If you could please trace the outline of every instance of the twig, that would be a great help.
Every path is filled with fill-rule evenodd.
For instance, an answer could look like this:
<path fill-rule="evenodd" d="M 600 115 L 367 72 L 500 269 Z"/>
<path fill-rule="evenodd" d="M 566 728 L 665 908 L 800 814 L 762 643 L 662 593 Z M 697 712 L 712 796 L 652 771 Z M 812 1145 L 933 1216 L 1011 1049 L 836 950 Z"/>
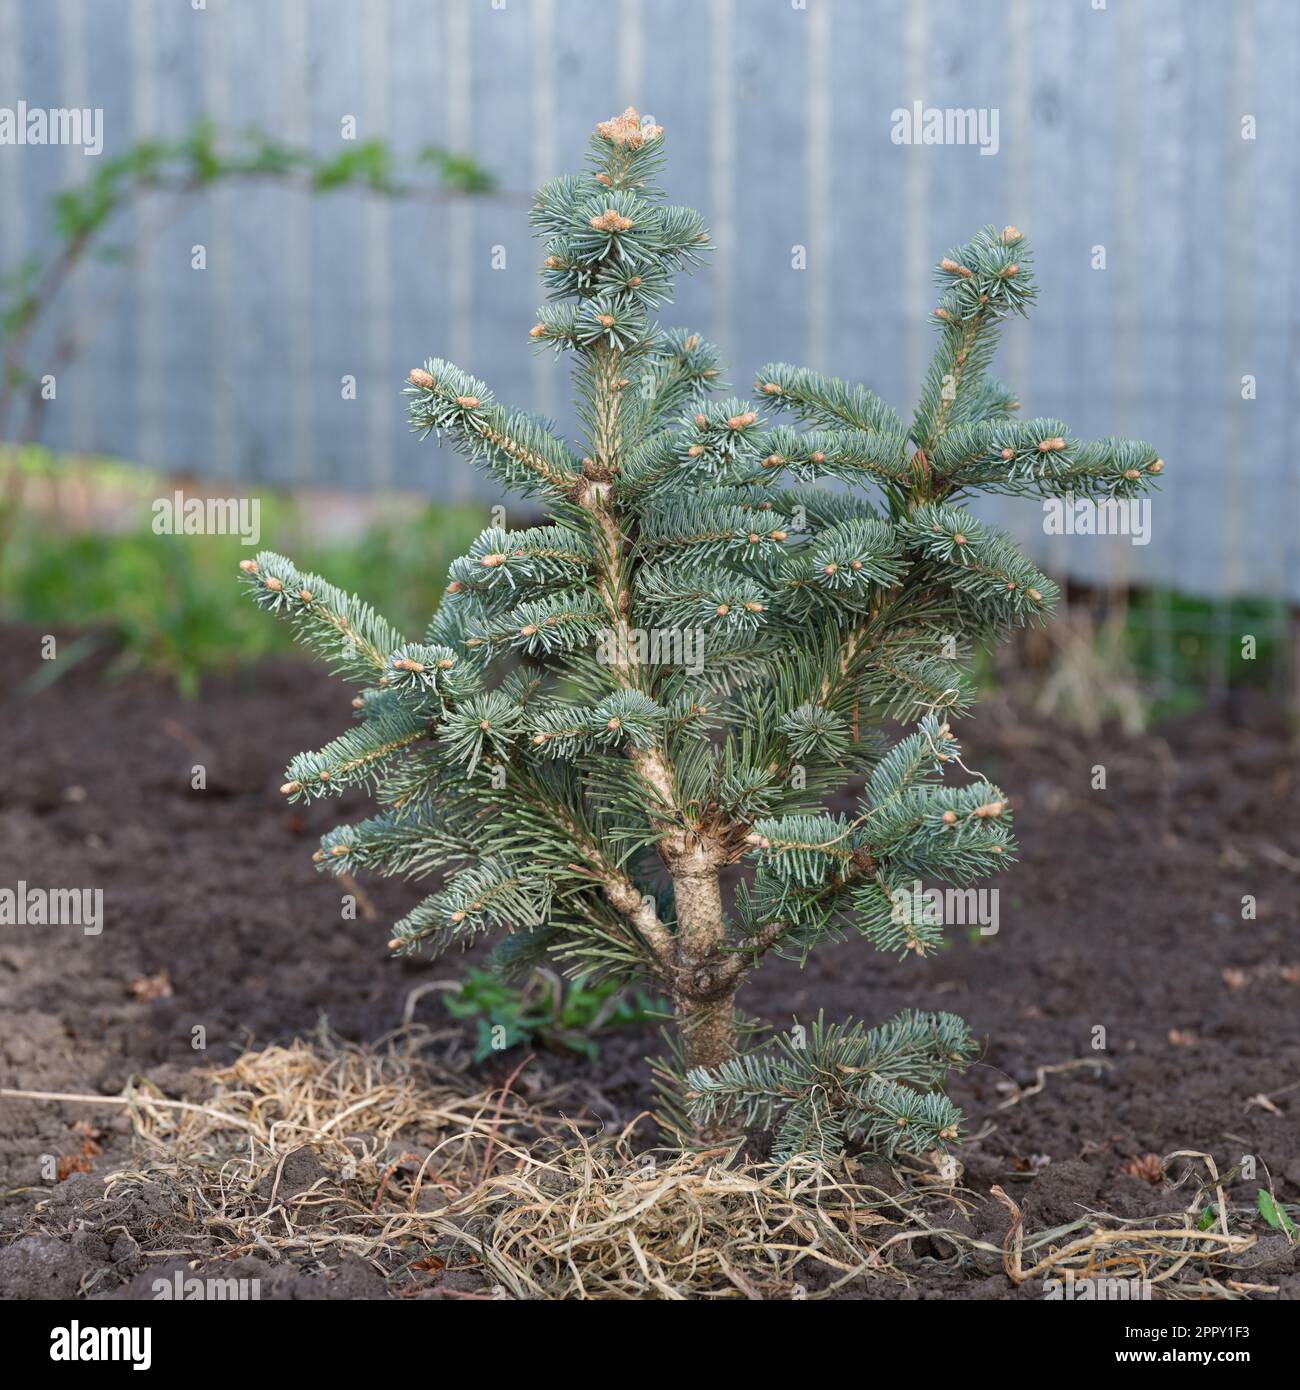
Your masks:
<path fill-rule="evenodd" d="M 145 1097 L 137 1094 L 125 1096 L 106 1096 L 87 1094 L 35 1091 L 0 1088 L 0 1098 L 38 1100 L 55 1102 L 100 1104 L 134 1106 L 143 1104 L 181 1110 L 205 1115 L 250 1132 L 257 1132 L 257 1126 L 239 1118 L 209 1107 L 182 1101 L 152 1096 Z"/>

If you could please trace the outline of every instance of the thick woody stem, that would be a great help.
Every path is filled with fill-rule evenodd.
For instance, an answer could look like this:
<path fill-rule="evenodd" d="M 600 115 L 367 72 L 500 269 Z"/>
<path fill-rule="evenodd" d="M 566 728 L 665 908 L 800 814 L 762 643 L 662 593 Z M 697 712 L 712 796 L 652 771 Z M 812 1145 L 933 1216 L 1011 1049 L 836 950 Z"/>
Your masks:
<path fill-rule="evenodd" d="M 686 1067 L 716 1069 L 735 1055 L 737 1048 L 733 992 L 713 999 L 699 1000 L 681 997 L 676 1000 L 676 1016 Z"/>
<path fill-rule="evenodd" d="M 714 1068 L 735 1053 L 734 995 L 742 976 L 731 973 L 720 883 L 721 855 L 698 842 L 691 846 L 670 842 L 664 854 L 673 878 L 679 928 L 674 979 L 674 999 L 688 1065 Z"/>
<path fill-rule="evenodd" d="M 678 923 L 677 934 L 667 939 L 655 932 L 642 932 L 658 958 L 672 992 L 687 1061 L 690 1066 L 715 1067 L 733 1055 L 736 1047 L 733 999 L 741 975 L 728 975 L 727 939 L 719 876 L 726 855 L 696 834 L 668 818 L 675 803 L 675 781 L 671 763 L 661 748 L 630 749 L 632 762 L 660 799 L 669 829 L 660 842 L 659 851 L 673 881 Z M 594 456 L 573 495 L 599 528 L 602 548 L 601 596 L 615 634 L 613 670 L 624 688 L 638 688 L 636 644 L 630 640 L 631 591 L 626 570 L 626 539 L 613 504 L 614 479 L 623 442 L 620 415 L 623 361 L 619 351 L 599 347 L 593 354 L 592 370 L 597 384 L 592 445 Z M 607 885 L 609 900 L 632 920 L 632 898 L 622 905 Z"/>

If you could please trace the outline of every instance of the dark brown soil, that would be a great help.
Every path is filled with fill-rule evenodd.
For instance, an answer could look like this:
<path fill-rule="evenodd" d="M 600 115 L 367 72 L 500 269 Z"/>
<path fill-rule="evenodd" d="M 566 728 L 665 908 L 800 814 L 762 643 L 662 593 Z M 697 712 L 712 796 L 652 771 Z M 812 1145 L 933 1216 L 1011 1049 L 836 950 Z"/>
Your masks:
<path fill-rule="evenodd" d="M 1071 1221 L 1089 1207 L 1129 1216 L 1185 1203 L 1123 1170 L 1137 1158 L 1186 1149 L 1211 1153 L 1223 1172 L 1254 1154 L 1258 1176 L 1232 1184 L 1231 1199 L 1251 1203 L 1270 1174 L 1280 1199 L 1300 1199 L 1300 814 L 1300 763 L 1281 716 L 1264 706 L 1237 706 L 1234 722 L 1198 714 L 1142 738 L 1082 737 L 990 701 L 962 729 L 967 761 L 1013 794 L 1023 859 L 1002 882 L 999 934 L 972 940 L 958 930 L 948 951 L 899 965 L 856 942 L 826 949 L 805 968 L 771 961 L 748 986 L 743 1005 L 775 1023 L 825 1011 L 877 1020 L 907 1006 L 956 1010 L 988 1041 L 982 1062 L 952 1090 L 967 1116 L 966 1183 L 982 1195 L 999 1183 L 1024 1207 L 1030 1230 Z M 0 927 L 0 1084 L 21 1089 L 110 1093 L 144 1072 L 175 1094 L 194 1066 L 230 1061 L 243 1048 L 307 1032 L 324 1019 L 345 1038 L 375 1039 L 396 1027 L 411 989 L 459 971 L 459 961 L 394 962 L 385 950 L 386 926 L 414 897 L 401 883 L 367 883 L 379 920 L 341 920 L 338 885 L 313 871 L 309 854 L 340 808 L 287 809 L 276 788 L 289 756 L 332 738 L 349 720 L 347 691 L 305 664 L 274 662 L 239 682 L 211 682 L 200 701 L 186 704 L 157 682 L 104 683 L 93 659 L 32 696 L 18 689 L 42 664 L 35 631 L 8 628 L 0 652 L 0 886 L 103 886 L 105 928 L 96 938 L 68 926 Z M 21 1232 L 35 1197 L 50 1196 L 41 1156 L 76 1158 L 85 1142 L 73 1125 L 91 1117 L 103 1131 L 91 1176 L 74 1175 L 59 1187 L 65 1236 L 19 1239 L 0 1252 L 0 1297 L 135 1291 L 142 1270 L 108 1230 L 78 1229 L 78 1205 L 130 1151 L 125 1119 L 72 1104 L 0 1101 L 0 1182 L 8 1193 L 4 1228 Z M 604 1119 L 624 1120 L 649 1104 L 650 1030 L 609 1039 L 597 1064 L 545 1053 L 534 1064 L 555 1079 L 577 1075 Z M 383 1297 L 385 1287 L 367 1267 L 342 1267 L 319 1279 L 285 1269 L 268 1281 L 264 1297 Z M 997 1267 L 958 1275 L 919 1258 L 910 1296 L 1010 1298 L 1013 1287 Z M 1294 1250 L 1282 1242 L 1262 1280 L 1300 1297 Z M 975 1229 L 1000 1237 L 1008 1218 L 991 1197 L 974 1214 Z M 417 1002 L 415 1018 L 444 1023 L 435 993 Z M 1084 1060 L 1095 1064 L 1046 1073 L 1032 1095 L 1038 1069 Z M 206 790 L 191 789 L 194 765 L 206 768 Z M 1256 919 L 1242 920 L 1243 895 L 1256 899 Z M 164 973 L 171 992 L 142 999 Z M 1095 765 L 1106 767 L 1106 789 L 1092 789 Z M 191 1046 L 195 1027 L 206 1030 L 206 1051 Z"/>

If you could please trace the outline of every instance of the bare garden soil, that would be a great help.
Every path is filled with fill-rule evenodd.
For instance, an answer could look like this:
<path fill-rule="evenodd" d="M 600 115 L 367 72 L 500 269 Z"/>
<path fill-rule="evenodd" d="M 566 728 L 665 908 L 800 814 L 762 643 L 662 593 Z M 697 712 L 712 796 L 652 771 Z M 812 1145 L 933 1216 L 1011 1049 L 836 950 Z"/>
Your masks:
<path fill-rule="evenodd" d="M 963 1182 L 978 1198 L 966 1218 L 974 1233 L 1001 1243 L 1010 1215 L 989 1190 L 999 1184 L 1023 1210 L 1026 1232 L 1066 1224 L 1092 1209 L 1130 1218 L 1186 1207 L 1195 1179 L 1173 1192 L 1151 1160 L 1181 1150 L 1210 1154 L 1223 1174 L 1253 1154 L 1257 1175 L 1231 1181 L 1229 1200 L 1253 1206 L 1261 1184 L 1289 1203 L 1300 1199 L 1300 763 L 1282 714 L 1262 702 L 1182 718 L 1144 736 L 1083 736 L 992 699 L 961 727 L 966 762 L 1008 790 L 1019 818 L 1022 859 L 1001 882 L 1000 931 L 989 937 L 954 929 L 949 950 L 901 965 L 856 941 L 825 949 L 806 966 L 769 960 L 744 989 L 743 1007 L 775 1025 L 825 1012 L 879 1021 L 905 1006 L 958 1011 L 986 1043 L 980 1062 L 951 1089 L 966 1118 Z M 104 931 L 88 937 L 73 926 L 0 926 L 0 1086 L 47 1092 L 113 1094 L 142 1076 L 170 1097 L 196 1094 L 195 1067 L 228 1066 L 245 1049 L 309 1034 L 324 1020 L 342 1038 L 375 1041 L 399 1026 L 413 989 L 458 975 L 462 961 L 390 960 L 385 930 L 419 891 L 395 882 L 364 883 L 375 917 L 340 920 L 338 884 L 314 870 L 309 856 L 340 807 L 288 808 L 276 789 L 289 756 L 333 738 L 349 720 L 348 691 L 306 664 L 278 660 L 184 702 L 164 682 L 104 680 L 104 658 L 87 660 L 34 694 L 22 683 L 49 674 L 35 630 L 6 628 L 0 648 L 0 887 L 103 887 Z M 131 1124 L 123 1110 L 71 1102 L 0 1100 L 0 1298 L 138 1295 L 145 1273 L 181 1265 L 143 1259 L 138 1238 L 148 1212 L 110 1220 L 99 1203 L 104 1176 L 132 1160 Z M 598 1061 L 541 1048 L 525 1071 L 535 1092 L 566 1086 L 572 1103 L 615 1129 L 654 1103 L 647 1064 L 660 1042 L 650 1026 L 605 1036 Z M 953 1265 L 938 1241 L 909 1242 L 909 1284 L 861 1278 L 847 1291 L 859 1297 L 1041 1297 L 1034 1283 L 1016 1288 L 996 1260 Z M 381 1297 L 399 1290 L 370 1263 L 347 1259 L 329 1265 L 262 1262 L 264 1297 Z M 1295 1247 L 1263 1229 L 1238 1278 L 1289 1299 L 1300 1295 Z M 411 1021 L 436 1027 L 461 1068 L 469 1051 L 432 990 L 411 1000 Z M 483 1085 L 502 1082 L 524 1058 L 514 1051 L 482 1064 Z M 1255 919 L 1242 919 L 1243 895 L 1256 899 Z M 195 765 L 206 769 L 206 788 L 191 787 Z M 61 1170 L 51 1181 L 41 1156 L 53 1156 Z"/>

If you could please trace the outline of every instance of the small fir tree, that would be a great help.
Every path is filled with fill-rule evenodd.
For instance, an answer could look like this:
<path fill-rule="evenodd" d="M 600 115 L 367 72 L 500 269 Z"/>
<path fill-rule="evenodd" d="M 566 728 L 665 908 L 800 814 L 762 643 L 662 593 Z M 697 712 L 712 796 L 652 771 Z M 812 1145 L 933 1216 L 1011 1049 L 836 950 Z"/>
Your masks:
<path fill-rule="evenodd" d="M 910 427 L 870 390 L 779 362 L 758 371 L 753 400 L 719 400 L 718 352 L 694 333 L 659 328 L 652 315 L 670 299 L 674 272 L 698 264 L 708 239 L 698 213 L 666 204 L 654 182 L 663 134 L 631 110 L 596 127 L 588 171 L 547 182 L 533 206 L 549 299 L 531 332 L 537 343 L 572 356 L 584 451 L 576 452 L 542 420 L 499 404 L 485 384 L 437 358 L 412 371 L 406 390 L 414 429 L 443 438 L 508 488 L 546 502 L 549 522 L 523 530 L 488 529 L 452 567 L 445 596 L 421 640 L 410 641 L 364 604 L 271 552 L 243 564 L 250 593 L 361 686 L 352 729 L 290 763 L 283 792 L 298 802 L 368 786 L 381 804 L 379 815 L 328 832 L 315 859 L 323 870 L 439 877 L 439 885 L 395 927 L 396 952 L 469 943 L 496 931 L 502 969 L 550 956 L 577 976 L 643 979 L 667 991 L 676 1010 L 687 1107 L 696 1125 L 778 1125 L 776 1152 L 836 1152 L 850 1135 L 883 1150 L 925 1150 L 954 1136 L 959 1114 L 937 1087 L 973 1053 L 966 1026 L 952 1015 L 907 1013 L 878 1029 L 821 1024 L 747 1054 L 739 1048 L 735 993 L 767 951 L 802 959 L 818 944 L 856 934 L 887 953 L 926 955 L 941 939 L 941 925 L 913 907 L 919 881 L 963 884 L 1006 867 L 1014 850 L 1007 797 L 981 777 L 944 781 L 962 759 L 950 724 L 972 700 L 964 667 L 973 647 L 1050 613 L 1057 590 L 1010 542 L 957 505 L 969 491 L 1127 499 L 1147 489 L 1163 466 L 1148 444 L 1116 439 L 1080 443 L 1056 419 L 1014 420 L 1015 396 L 988 373 L 1001 323 L 1035 298 L 1027 241 L 1016 228 L 985 229 L 939 262 L 938 346 Z M 852 814 L 834 814 L 823 801 L 858 776 L 866 788 Z M 889 720 L 917 721 L 915 731 L 887 748 L 879 730 Z"/>

